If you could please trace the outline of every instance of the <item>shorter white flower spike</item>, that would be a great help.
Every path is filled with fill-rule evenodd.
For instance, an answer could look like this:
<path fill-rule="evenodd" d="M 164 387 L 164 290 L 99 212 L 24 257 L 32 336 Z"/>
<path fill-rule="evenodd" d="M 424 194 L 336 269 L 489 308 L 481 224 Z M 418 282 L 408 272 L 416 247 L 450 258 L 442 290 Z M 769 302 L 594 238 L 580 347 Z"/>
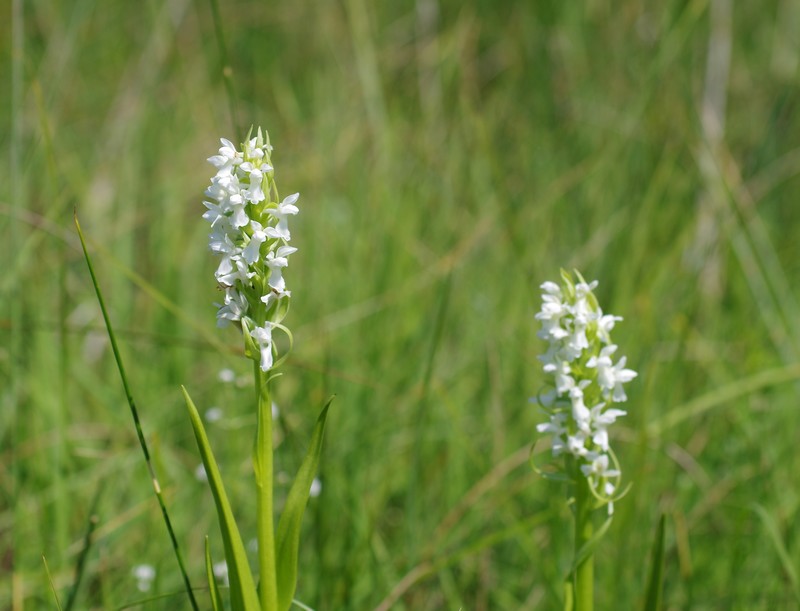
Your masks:
<path fill-rule="evenodd" d="M 578 282 L 562 271 L 563 285 L 549 281 L 542 284 L 542 308 L 534 317 L 542 324 L 537 336 L 548 342 L 547 350 L 539 358 L 549 382 L 536 401 L 548 417 L 548 421 L 537 426 L 538 433 L 551 436 L 551 448 L 554 459 L 566 453 L 572 456 L 578 469 L 566 475 L 586 477 L 596 497 L 608 504 L 609 514 L 613 511 L 613 494 L 617 489 L 621 474 L 609 442 L 608 428 L 627 412 L 608 406 L 624 402 L 627 398 L 623 385 L 636 378 L 636 372 L 626 368 L 626 357 L 621 357 L 615 364 L 612 357 L 619 348 L 611 341 L 610 333 L 621 317 L 603 313 L 593 292 L 598 282 L 586 283 L 577 272 Z"/>

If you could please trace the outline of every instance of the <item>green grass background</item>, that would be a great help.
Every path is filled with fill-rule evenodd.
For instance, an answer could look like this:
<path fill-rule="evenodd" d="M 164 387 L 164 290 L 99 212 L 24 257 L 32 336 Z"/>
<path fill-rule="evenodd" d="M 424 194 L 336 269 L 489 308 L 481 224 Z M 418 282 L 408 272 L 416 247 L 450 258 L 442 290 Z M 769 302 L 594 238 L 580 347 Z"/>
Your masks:
<path fill-rule="evenodd" d="M 90 515 L 98 518 L 75 608 L 114 609 L 142 600 L 130 568 L 145 561 L 158 567 L 152 595 L 174 594 L 127 608 L 188 609 L 164 526 L 151 488 L 71 219 L 77 206 L 120 339 L 140 413 L 193 582 L 203 585 L 202 538 L 209 532 L 219 559 L 221 548 L 210 493 L 193 475 L 199 459 L 178 388 L 184 383 L 201 409 L 220 406 L 226 417 L 209 431 L 247 540 L 255 535 L 249 454 L 255 423 L 252 387 L 221 383 L 217 372 L 229 366 L 245 381 L 251 373 L 234 331 L 214 329 L 215 259 L 207 252 L 202 200 L 220 135 L 240 142 L 251 123 L 269 129 L 281 195 L 300 191 L 301 214 L 293 222 L 292 309 L 286 321 L 295 334 L 295 349 L 274 389 L 281 412 L 277 469 L 293 473 L 323 400 L 335 392 L 321 468 L 322 494 L 311 502 L 304 523 L 298 598 L 318 610 L 558 609 L 571 552 L 570 520 L 563 489 L 534 475 L 526 462 L 540 416 L 528 400 L 545 381 L 536 357 L 544 346 L 535 336 L 539 284 L 567 266 L 601 281 L 597 293 L 605 310 L 625 317 L 613 335 L 639 376 L 629 387 L 629 415 L 616 427 L 614 443 L 632 490 L 616 507 L 616 519 L 597 555 L 597 609 L 635 609 L 643 598 L 648 552 L 660 513 L 667 514 L 666 609 L 789 609 L 798 607 L 798 390 L 800 386 L 800 248 L 797 193 L 800 186 L 800 5 L 790 0 L 738 3 L 723 0 L 527 2 L 420 0 L 413 2 L 220 2 L 225 63 L 209 2 L 198 0 L 97 1 L 11 0 L 2 4 L 0 66 L 0 224 L 4 249 L 0 361 L 0 609 L 55 609 L 41 558 L 46 555 L 61 601 L 66 600 Z M 278 505 L 289 485 L 281 479 Z"/>

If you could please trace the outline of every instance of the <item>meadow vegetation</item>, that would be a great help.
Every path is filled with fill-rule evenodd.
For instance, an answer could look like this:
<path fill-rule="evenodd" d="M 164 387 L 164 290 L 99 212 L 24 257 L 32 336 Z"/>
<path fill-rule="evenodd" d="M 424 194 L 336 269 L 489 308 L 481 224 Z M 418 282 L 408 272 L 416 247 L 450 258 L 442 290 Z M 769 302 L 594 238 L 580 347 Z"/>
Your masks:
<path fill-rule="evenodd" d="M 301 213 L 292 219 L 291 326 L 295 346 L 275 387 L 278 509 L 324 401 L 334 393 L 319 475 L 321 490 L 305 514 L 297 598 L 318 611 L 559 609 L 573 546 L 562 488 L 535 475 L 528 460 L 542 413 L 527 400 L 544 385 L 536 320 L 542 282 L 571 267 L 600 282 L 595 292 L 604 308 L 626 319 L 613 333 L 639 378 L 626 386 L 628 415 L 614 426 L 614 447 L 632 490 L 616 506 L 615 519 L 595 560 L 597 609 L 635 609 L 642 601 L 648 554 L 661 513 L 666 515 L 665 609 L 792 609 L 800 602 L 796 431 L 800 382 L 800 206 L 799 5 L 791 0 L 739 3 L 717 0 L 538 2 L 423 0 L 412 2 L 220 2 L 215 23 L 211 2 L 181 0 L 130 2 L 11 0 L 1 20 L 0 232 L 5 250 L 0 331 L 0 609 L 54 609 L 43 553 L 63 604 L 82 563 L 76 609 L 188 609 L 180 577 L 141 453 L 72 221 L 77 207 L 112 317 L 169 510 L 195 587 L 204 586 L 204 535 L 221 558 L 219 534 L 208 485 L 195 477 L 200 462 L 179 386 L 186 385 L 201 412 L 216 407 L 222 418 L 206 424 L 246 541 L 256 536 L 250 456 L 255 417 L 251 370 L 235 331 L 215 329 L 215 261 L 208 251 L 202 201 L 220 135 L 240 143 L 252 124 L 268 128 L 281 191 L 301 193 Z M 157 570 L 150 592 L 139 592 L 132 568 L 146 562 Z M 219 379 L 228 368 L 242 384 Z"/>

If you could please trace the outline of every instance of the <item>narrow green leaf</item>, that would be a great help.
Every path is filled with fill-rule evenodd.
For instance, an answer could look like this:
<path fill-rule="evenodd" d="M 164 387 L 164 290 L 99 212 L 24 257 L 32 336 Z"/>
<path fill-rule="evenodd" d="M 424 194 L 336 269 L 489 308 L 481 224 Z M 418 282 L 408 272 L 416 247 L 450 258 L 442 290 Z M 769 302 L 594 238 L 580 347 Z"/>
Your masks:
<path fill-rule="evenodd" d="M 753 503 L 753 508 L 763 522 L 772 543 L 779 558 L 784 571 L 792 587 L 796 601 L 800 604 L 800 581 L 798 577 L 797 569 L 789 553 L 781 536 L 779 528 L 773 516 L 769 514 L 763 506 L 757 503 Z"/>
<path fill-rule="evenodd" d="M 210 551 L 209 540 L 206 535 L 205 542 L 205 557 L 207 577 L 212 606 L 213 611 L 224 611 L 224 604 L 219 591 L 213 570 L 213 564 Z"/>
<path fill-rule="evenodd" d="M 299 543 L 302 518 L 308 501 L 311 486 L 318 467 L 327 415 L 333 397 L 331 397 L 321 412 L 314 429 L 309 447 L 288 495 L 285 506 L 278 525 L 276 536 L 277 574 L 279 611 L 287 611 L 291 606 L 296 587 Z"/>
<path fill-rule="evenodd" d="M 643 611 L 658 611 L 662 605 L 662 598 L 664 571 L 665 553 L 665 516 L 663 513 L 660 518 L 653 544 L 651 551 L 650 566 L 650 571 L 648 577 Z"/>
<path fill-rule="evenodd" d="M 199 414 L 186 389 L 182 386 L 182 390 L 198 446 L 215 502 L 224 546 L 229 575 L 231 604 L 233 611 L 261 611 L 252 574 L 247 560 L 245 548 L 236 524 L 230 504 L 223 485 L 222 479 Z"/>
<path fill-rule="evenodd" d="M 575 555 L 571 569 L 570 574 L 574 575 L 577 569 L 586 558 L 593 554 L 603 536 L 607 533 L 613 519 L 610 515 L 601 526 L 595 531 L 593 535 L 578 551 Z"/>
<path fill-rule="evenodd" d="M 46 558 L 43 553 L 42 559 L 47 577 L 53 594 L 58 611 L 63 611 L 60 602 L 56 588 L 52 578 Z"/>

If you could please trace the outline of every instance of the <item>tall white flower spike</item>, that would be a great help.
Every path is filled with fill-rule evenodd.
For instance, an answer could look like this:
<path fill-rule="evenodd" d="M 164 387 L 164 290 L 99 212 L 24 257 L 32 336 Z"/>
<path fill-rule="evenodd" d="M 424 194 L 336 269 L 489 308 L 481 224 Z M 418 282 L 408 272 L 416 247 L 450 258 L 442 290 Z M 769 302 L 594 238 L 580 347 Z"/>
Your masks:
<path fill-rule="evenodd" d="M 286 287 L 284 272 L 289 263 L 289 256 L 298 250 L 287 245 L 291 237 L 287 218 L 298 213 L 296 203 L 299 197 L 297 192 L 280 201 L 274 179 L 274 170 L 270 159 L 272 148 L 266 135 L 259 129 L 256 138 L 247 138 L 240 151 L 231 141 L 222 138 L 220 152 L 207 160 L 217 171 L 205 193 L 208 200 L 203 202 L 206 209 L 202 217 L 210 223 L 209 249 L 221 258 L 215 276 L 220 289 L 225 293 L 217 312 L 218 326 L 226 326 L 232 322 L 241 324 L 247 354 L 259 363 L 265 373 L 275 366 L 277 349 L 271 335 L 276 328 L 289 332 L 280 323 L 287 312 L 291 293 Z"/>

